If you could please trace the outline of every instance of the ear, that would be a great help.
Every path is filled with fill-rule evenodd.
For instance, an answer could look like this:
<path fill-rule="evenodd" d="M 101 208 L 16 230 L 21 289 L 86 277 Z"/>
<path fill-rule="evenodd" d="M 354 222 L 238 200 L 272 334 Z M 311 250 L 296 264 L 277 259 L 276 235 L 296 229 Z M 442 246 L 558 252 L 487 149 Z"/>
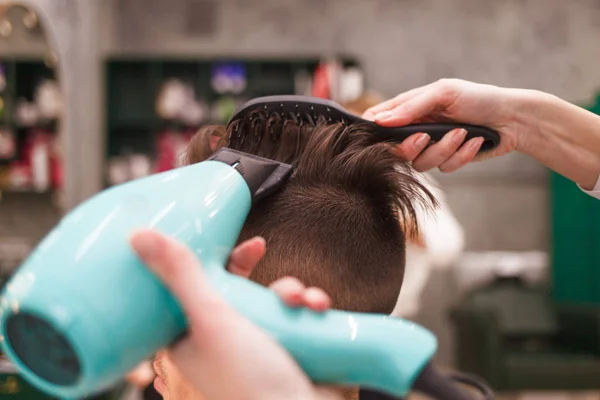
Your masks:
<path fill-rule="evenodd" d="M 221 137 L 219 134 L 213 133 L 210 137 L 210 142 L 209 140 L 210 146 L 210 148 L 212 152 L 216 151 L 218 148 L 219 143 L 221 139 Z"/>

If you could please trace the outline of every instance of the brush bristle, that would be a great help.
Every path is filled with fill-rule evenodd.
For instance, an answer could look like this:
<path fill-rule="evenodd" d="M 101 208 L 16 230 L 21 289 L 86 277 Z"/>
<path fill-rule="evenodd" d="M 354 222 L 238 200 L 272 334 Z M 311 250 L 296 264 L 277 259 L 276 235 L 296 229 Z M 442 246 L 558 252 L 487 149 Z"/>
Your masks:
<path fill-rule="evenodd" d="M 284 126 L 289 129 L 289 123 L 301 130 L 324 124 L 345 124 L 349 122 L 341 111 L 326 105 L 315 102 L 275 101 L 271 100 L 246 106 L 237 113 L 229 124 L 230 134 L 228 138 L 229 146 L 236 148 L 246 148 L 250 151 L 257 147 L 267 138 L 274 143 L 281 141 L 280 134 Z M 247 140 L 246 135 L 253 134 L 252 140 Z"/>
<path fill-rule="evenodd" d="M 256 106 L 244 113 L 239 113 L 236 118 L 229 123 L 229 133 L 227 146 L 240 150 L 254 154 L 258 149 L 273 146 L 283 146 L 281 136 L 282 132 L 286 132 L 286 146 L 290 145 L 290 141 L 295 142 L 301 140 L 301 131 L 305 132 L 319 125 L 336 123 L 332 119 L 316 113 L 313 115 L 304 112 L 279 112 L 280 107 L 270 108 L 269 107 L 265 110 L 264 106 L 256 107 Z M 268 140 L 267 144 L 264 140 Z"/>

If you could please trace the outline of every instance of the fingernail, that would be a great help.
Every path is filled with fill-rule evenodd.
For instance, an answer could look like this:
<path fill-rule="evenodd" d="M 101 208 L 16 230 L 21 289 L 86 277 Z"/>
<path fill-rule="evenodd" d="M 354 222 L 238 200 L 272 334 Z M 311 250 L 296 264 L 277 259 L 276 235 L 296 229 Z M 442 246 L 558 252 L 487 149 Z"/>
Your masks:
<path fill-rule="evenodd" d="M 264 245 L 266 245 L 266 240 L 261 236 L 255 236 L 253 239 L 254 241 L 262 243 Z"/>
<path fill-rule="evenodd" d="M 419 149 L 421 149 L 425 147 L 430 140 L 430 136 L 427 134 L 423 133 L 419 135 L 415 142 L 415 147 Z"/>
<path fill-rule="evenodd" d="M 473 139 L 469 145 L 470 150 L 471 149 L 474 149 L 479 147 L 483 144 L 484 140 L 484 138 L 481 137 Z"/>
<path fill-rule="evenodd" d="M 158 246 L 158 241 L 155 235 L 148 232 L 137 232 L 132 235 L 130 241 L 137 254 L 144 259 L 151 259 L 155 254 L 155 252 Z"/>
<path fill-rule="evenodd" d="M 385 111 L 375 115 L 375 121 L 383 121 L 387 120 L 391 118 L 393 114 L 389 111 Z"/>
<path fill-rule="evenodd" d="M 464 140 L 467 133 L 468 132 L 464 129 L 459 129 L 453 134 L 452 141 L 455 144 L 461 144 Z"/>

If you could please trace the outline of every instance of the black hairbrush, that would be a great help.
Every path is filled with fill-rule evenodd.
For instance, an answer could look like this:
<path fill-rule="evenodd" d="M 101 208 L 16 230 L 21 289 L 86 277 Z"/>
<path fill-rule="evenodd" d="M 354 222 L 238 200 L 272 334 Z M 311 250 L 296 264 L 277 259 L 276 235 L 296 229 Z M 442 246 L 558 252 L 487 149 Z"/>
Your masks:
<path fill-rule="evenodd" d="M 486 127 L 463 124 L 445 123 L 429 123 L 415 124 L 399 127 L 384 127 L 348 112 L 341 105 L 329 100 L 307 96 L 293 95 L 283 95 L 281 96 L 269 96 L 256 98 L 245 103 L 241 109 L 231 118 L 230 123 L 247 118 L 251 113 L 261 110 L 269 114 L 278 114 L 281 118 L 301 124 L 316 125 L 319 120 L 331 123 L 360 123 L 369 126 L 376 135 L 387 141 L 401 142 L 411 135 L 421 132 L 429 134 L 431 138 L 429 145 L 441 140 L 449 132 L 457 128 L 463 128 L 468 131 L 465 141 L 475 137 L 483 137 L 484 141 L 479 152 L 487 151 L 497 146 L 500 140 L 498 133 Z"/>

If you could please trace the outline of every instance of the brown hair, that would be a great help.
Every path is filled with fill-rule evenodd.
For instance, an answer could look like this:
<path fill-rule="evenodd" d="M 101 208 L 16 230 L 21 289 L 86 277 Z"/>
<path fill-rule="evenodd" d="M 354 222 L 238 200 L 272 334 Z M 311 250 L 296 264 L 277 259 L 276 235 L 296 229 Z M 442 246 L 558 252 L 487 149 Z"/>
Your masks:
<path fill-rule="evenodd" d="M 379 104 L 385 100 L 383 96 L 377 92 L 370 91 L 362 93 L 359 97 L 341 104 L 347 111 L 360 116 L 370 108 Z M 417 230 L 408 228 L 406 231 L 408 232 L 406 239 L 416 245 L 422 248 L 426 248 L 426 243 L 422 235 Z M 416 219 L 411 222 L 416 225 Z"/>
<path fill-rule="evenodd" d="M 334 308 L 365 312 L 389 313 L 393 310 L 402 283 L 405 259 L 405 233 L 401 227 L 403 221 L 416 221 L 416 202 L 432 207 L 436 200 L 413 176 L 409 164 L 401 162 L 391 152 L 388 145 L 369 133 L 368 128 L 358 124 L 350 125 L 318 123 L 316 127 L 302 126 L 297 123 L 258 112 L 240 122 L 235 122 L 228 127 L 210 126 L 201 129 L 192 140 L 184 162 L 190 164 L 205 160 L 212 152 L 211 140 L 219 139 L 218 147 L 223 146 L 294 165 L 295 169 L 288 182 L 279 192 L 255 205 L 248 216 L 239 241 L 258 235 L 266 238 L 268 251 L 250 278 L 264 286 L 283 276 L 289 275 L 297 277 L 307 285 L 322 287 L 332 298 Z M 416 224 L 409 224 L 410 229 L 417 229 Z"/>

